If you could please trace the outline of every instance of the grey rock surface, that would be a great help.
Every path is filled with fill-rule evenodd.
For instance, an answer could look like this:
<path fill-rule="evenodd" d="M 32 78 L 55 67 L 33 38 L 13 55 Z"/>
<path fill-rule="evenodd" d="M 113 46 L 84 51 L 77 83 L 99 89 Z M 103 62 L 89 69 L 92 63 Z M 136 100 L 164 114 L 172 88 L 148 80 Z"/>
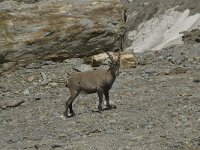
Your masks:
<path fill-rule="evenodd" d="M 113 50 L 117 47 L 119 47 L 120 41 L 120 37 L 124 31 L 124 22 L 122 18 L 123 10 L 124 10 L 123 5 L 119 0 L 76 0 L 76 2 L 71 0 L 33 0 L 35 1 L 27 0 L 18 1 L 12 0 L 4 0 L 0 2 L 0 65 L 5 63 L 12 62 L 3 70 L 8 70 L 12 68 L 17 68 L 25 66 L 31 63 L 47 60 L 61 61 L 67 58 L 89 56 L 107 50 Z"/>

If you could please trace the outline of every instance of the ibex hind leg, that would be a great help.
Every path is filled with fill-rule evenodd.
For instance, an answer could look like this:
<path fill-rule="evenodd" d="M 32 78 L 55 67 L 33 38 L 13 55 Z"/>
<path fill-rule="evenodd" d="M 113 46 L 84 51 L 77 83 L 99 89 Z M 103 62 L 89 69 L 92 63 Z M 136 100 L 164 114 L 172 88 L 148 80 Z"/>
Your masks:
<path fill-rule="evenodd" d="M 72 104 L 76 97 L 78 96 L 79 92 L 77 91 L 70 91 L 70 96 L 67 102 L 66 103 L 66 111 L 65 109 L 64 115 L 68 118 L 74 116 L 75 116 L 75 114 L 72 107 Z M 69 112 L 68 114 L 68 110 L 69 108 Z"/>
<path fill-rule="evenodd" d="M 72 107 L 72 102 L 69 106 L 69 111 L 71 115 L 71 116 L 75 116 L 75 113 Z"/>
<path fill-rule="evenodd" d="M 106 110 L 114 108 L 114 109 L 117 108 L 116 105 L 111 105 L 109 101 L 109 91 L 105 91 L 104 93 L 106 101 L 106 109 L 105 107 Z"/>

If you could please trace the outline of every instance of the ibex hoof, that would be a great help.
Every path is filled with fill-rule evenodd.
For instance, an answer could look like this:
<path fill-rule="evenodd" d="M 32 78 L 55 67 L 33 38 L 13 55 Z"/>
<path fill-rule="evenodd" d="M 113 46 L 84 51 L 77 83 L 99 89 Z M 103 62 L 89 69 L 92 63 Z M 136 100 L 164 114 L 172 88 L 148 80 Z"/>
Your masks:
<path fill-rule="evenodd" d="M 103 111 L 102 106 L 98 106 L 98 110 L 100 111 L 97 112 L 102 112 Z"/>
<path fill-rule="evenodd" d="M 67 118 L 69 118 L 75 116 L 75 113 L 69 114 L 68 112 L 64 112 L 64 116 Z"/>
<path fill-rule="evenodd" d="M 107 105 L 105 109 L 107 110 L 112 109 L 116 109 L 118 107 L 115 105 L 108 105 L 108 107 Z"/>
<path fill-rule="evenodd" d="M 112 105 L 112 108 L 115 109 L 118 107 L 116 105 Z"/>

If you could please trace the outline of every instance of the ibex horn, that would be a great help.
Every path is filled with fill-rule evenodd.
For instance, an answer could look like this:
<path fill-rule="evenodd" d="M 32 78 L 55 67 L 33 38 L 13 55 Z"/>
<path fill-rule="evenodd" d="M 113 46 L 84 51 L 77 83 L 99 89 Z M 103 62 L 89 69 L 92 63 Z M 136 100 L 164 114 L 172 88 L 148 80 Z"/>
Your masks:
<path fill-rule="evenodd" d="M 114 61 L 113 56 L 106 51 L 106 53 L 109 57 L 111 61 Z"/>
<path fill-rule="evenodd" d="M 118 59 L 116 60 L 120 61 L 121 53 L 119 50 L 118 55 Z"/>

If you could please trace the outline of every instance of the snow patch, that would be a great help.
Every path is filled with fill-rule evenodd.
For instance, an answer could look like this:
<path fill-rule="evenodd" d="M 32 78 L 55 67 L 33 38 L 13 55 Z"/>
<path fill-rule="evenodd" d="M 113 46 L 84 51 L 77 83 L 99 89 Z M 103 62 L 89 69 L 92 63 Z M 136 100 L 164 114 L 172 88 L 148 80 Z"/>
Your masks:
<path fill-rule="evenodd" d="M 199 13 L 191 16 L 189 16 L 190 12 L 189 8 L 183 12 L 174 11 L 176 7 L 173 8 L 168 10 L 167 10 L 165 14 L 153 18 L 148 21 L 141 24 L 140 25 L 137 30 L 130 31 L 128 34 L 128 39 L 132 41 L 132 42 L 131 46 L 126 49 L 126 51 L 133 51 L 136 53 L 143 52 L 149 50 L 155 51 L 156 50 L 160 50 L 164 48 L 165 47 L 176 44 L 183 44 L 182 39 L 182 32 L 185 31 L 189 31 L 195 28 L 199 28 L 200 24 L 200 15 Z"/>

